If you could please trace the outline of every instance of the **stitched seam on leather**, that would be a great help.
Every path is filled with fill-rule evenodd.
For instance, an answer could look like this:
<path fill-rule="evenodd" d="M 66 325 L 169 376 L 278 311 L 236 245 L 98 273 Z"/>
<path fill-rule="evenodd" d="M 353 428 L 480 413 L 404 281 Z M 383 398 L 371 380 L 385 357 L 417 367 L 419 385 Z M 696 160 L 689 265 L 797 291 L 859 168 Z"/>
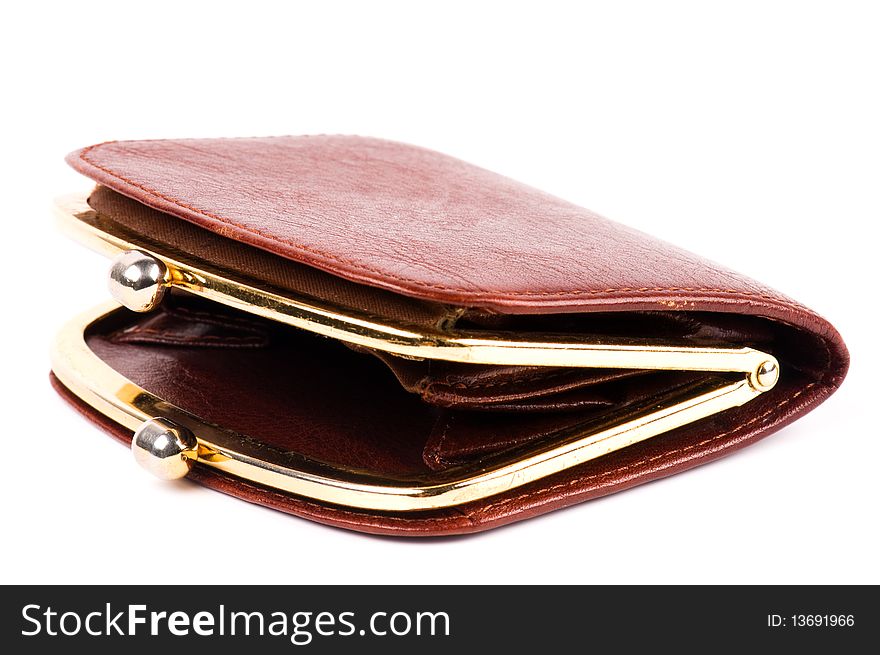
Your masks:
<path fill-rule="evenodd" d="M 319 501 L 305 497 L 300 497 L 293 494 L 285 494 L 263 487 L 249 483 L 236 477 L 233 482 L 238 486 L 248 488 L 262 496 L 267 495 L 288 502 L 292 499 L 325 508 Z M 330 520 L 362 527 L 365 525 L 363 520 L 363 516 L 371 516 L 367 514 L 361 514 L 357 512 L 336 507 L 332 507 L 333 514 Z M 382 518 L 396 524 L 400 524 L 410 531 L 420 531 L 418 525 L 407 526 L 407 523 L 411 523 L 413 519 L 406 517 L 387 516 Z M 449 522 L 447 518 L 437 517 L 418 519 L 419 524 Z M 222 479 L 228 479 L 223 475 L 206 467 L 200 472 Z M 458 510 L 460 515 L 473 523 L 472 517 Z M 311 516 L 325 519 L 326 517 L 312 510 Z M 352 517 L 351 519 L 337 518 L 341 517 Z"/>
<path fill-rule="evenodd" d="M 126 338 L 147 334 L 156 336 L 169 343 L 182 344 L 190 344 L 194 345 L 204 342 L 211 342 L 226 343 L 230 345 L 261 345 L 266 341 L 258 336 L 236 337 L 227 336 L 207 335 L 195 337 L 191 337 L 171 334 L 165 331 L 152 328 L 140 327 L 128 330 L 120 334 L 110 338 L 115 342 L 124 342 Z"/>
<path fill-rule="evenodd" d="M 451 522 L 451 518 L 443 517 L 419 518 L 385 516 L 385 521 L 399 527 L 402 531 L 415 532 L 421 531 L 420 526 Z M 289 494 L 283 494 L 276 491 L 249 483 L 239 478 L 232 478 L 234 484 L 256 492 L 260 495 L 274 497 L 288 504 L 291 499 L 313 505 L 319 503 L 313 499 L 302 498 Z M 329 520 L 362 528 L 364 527 L 364 516 L 370 515 L 332 507 L 333 515 Z M 663 456 L 653 457 L 611 471 L 582 478 L 560 485 L 555 485 L 545 490 L 547 492 L 576 483 L 603 477 L 631 468 L 647 461 L 651 461 Z M 745 427 L 791 402 L 817 384 L 814 381 L 792 396 L 740 427 Z M 206 466 L 197 465 L 199 473 L 203 476 L 229 481 L 231 476 L 224 475 Z M 456 506 L 451 508 L 471 525 L 480 525 L 482 521 L 474 517 L 476 512 L 468 514 Z M 719 439 L 736 431 L 736 429 L 691 446 L 668 453 L 670 455 Z M 327 520 L 326 517 L 313 510 L 308 515 L 314 519 Z M 494 503 L 482 509 L 482 511 L 501 506 L 503 503 Z M 79 410 L 79 407 L 72 398 L 64 397 Z M 88 418 L 93 418 L 81 410 L 81 414 Z M 59 383 L 57 383 L 69 394 L 73 394 Z M 503 502 L 512 502 L 519 499 L 515 498 Z M 114 427 L 119 425 L 113 422 Z"/>
<path fill-rule="evenodd" d="M 107 142 L 84 148 L 78 156 L 82 161 L 116 178 L 149 194 L 180 207 L 264 238 L 288 245 L 333 261 L 349 265 L 355 270 L 366 271 L 388 278 L 423 288 L 427 287 L 456 292 L 466 296 L 484 296 L 483 292 L 424 282 L 400 276 L 296 242 L 263 232 L 259 229 L 242 225 L 230 219 L 187 204 L 131 179 L 99 163 L 87 155 L 101 146 L 111 145 L 118 142 Z M 677 292 L 687 291 L 731 294 L 740 299 L 764 299 L 801 311 L 805 308 L 800 304 L 785 300 L 773 295 L 739 291 L 741 290 L 700 287 L 620 287 L 600 290 L 577 290 L 542 292 L 517 291 L 503 293 L 500 297 L 532 297 L 600 295 L 618 292 L 637 293 L 658 292 L 662 291 Z"/>
<path fill-rule="evenodd" d="M 831 373 L 831 365 L 833 360 L 829 345 L 825 338 L 819 337 L 819 341 L 822 345 L 825 356 L 825 362 L 821 371 L 822 375 L 821 382 L 828 386 L 833 386 L 827 381 Z"/>
<path fill-rule="evenodd" d="M 723 433 L 697 443 L 658 455 L 642 459 L 630 464 L 608 471 L 554 485 L 540 490 L 542 494 L 548 493 L 580 483 L 602 479 L 631 469 L 640 465 L 663 459 L 670 459 L 674 457 L 719 440 L 750 426 L 792 402 L 817 384 L 817 382 L 811 382 L 798 392 L 780 402 L 761 414 Z M 519 498 L 513 498 L 493 503 L 477 509 L 476 513 L 484 513 L 494 508 L 501 507 L 514 502 Z M 664 470 L 674 465 L 671 461 L 667 465 L 657 470 Z"/>
<path fill-rule="evenodd" d="M 106 432 L 115 437 L 119 437 L 119 428 L 127 437 L 127 442 L 131 440 L 131 431 L 88 406 L 57 379 L 53 374 L 49 381 L 61 395 L 84 419 L 93 421 Z M 204 478 L 212 478 L 252 490 L 262 496 L 269 496 L 288 502 L 292 499 L 311 504 L 317 504 L 315 500 L 282 493 L 249 483 L 242 479 L 217 471 L 206 465 L 196 464 L 192 481 L 201 483 Z M 340 523 L 346 523 L 356 526 L 363 526 L 363 514 L 333 507 L 334 514 L 333 519 Z M 411 519 L 388 517 L 391 522 L 411 521 Z M 419 531 L 418 526 L 408 526 L 404 524 L 403 529 L 410 531 Z M 312 511 L 310 517 L 322 518 L 319 513 Z M 339 514 L 344 516 L 355 517 L 353 519 L 337 518 Z M 437 517 L 435 521 L 444 520 Z M 469 516 L 469 522 L 473 522 Z"/>
<path fill-rule="evenodd" d="M 653 457 L 643 459 L 628 465 L 609 471 L 577 479 L 539 490 L 543 495 L 576 484 L 604 478 L 665 457 L 670 457 L 686 452 L 728 436 L 736 431 L 751 425 L 790 403 L 817 384 L 813 381 L 798 392 L 745 423 L 731 430 L 701 442 Z M 410 529 L 417 532 L 420 525 L 447 523 L 451 520 L 444 517 L 417 518 L 389 516 L 384 518 L 392 523 L 404 525 L 408 522 L 415 522 Z M 475 514 L 484 513 L 494 508 L 501 507 L 520 501 L 520 496 L 484 506 L 469 514 L 460 512 L 463 517 L 468 519 L 475 525 L 480 523 L 479 519 L 474 519 Z M 333 520 L 337 520 L 337 516 L 357 517 L 352 520 L 346 520 L 340 517 L 337 521 L 363 527 L 363 516 L 370 514 L 360 514 L 352 511 L 333 507 Z M 237 479 L 236 483 L 259 493 L 287 501 L 298 496 L 284 494 Z M 320 503 L 313 499 L 301 498 L 308 503 Z M 672 466 L 672 461 L 669 465 L 657 470 L 664 470 Z M 204 470 L 215 475 L 214 471 Z"/>

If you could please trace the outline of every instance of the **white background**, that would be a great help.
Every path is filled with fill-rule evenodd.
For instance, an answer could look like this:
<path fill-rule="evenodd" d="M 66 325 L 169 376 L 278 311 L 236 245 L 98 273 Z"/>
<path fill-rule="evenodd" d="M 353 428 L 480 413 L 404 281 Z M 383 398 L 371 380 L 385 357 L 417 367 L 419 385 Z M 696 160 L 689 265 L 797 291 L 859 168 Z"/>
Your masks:
<path fill-rule="evenodd" d="M 875 227 L 880 211 L 880 22 L 870 3 L 601 3 L 348 3 L 264 3 L 251 0 L 234 10 L 219 3 L 8 3 L 3 12 L 2 49 L 3 308 L 2 319 L 2 582 L 278 582 L 697 582 L 879 582 L 877 524 L 878 423 L 877 242 Z M 425 145 L 511 176 L 700 253 L 778 288 L 828 317 L 843 333 L 854 360 L 844 387 L 823 406 L 771 438 L 722 461 L 634 490 L 475 537 L 413 541 L 357 535 L 266 510 L 190 484 L 162 484 L 137 468 L 125 450 L 76 415 L 48 387 L 48 347 L 55 330 L 74 314 L 105 299 L 105 260 L 55 233 L 49 208 L 53 195 L 89 188 L 61 159 L 74 148 L 110 139 L 353 132 Z"/>

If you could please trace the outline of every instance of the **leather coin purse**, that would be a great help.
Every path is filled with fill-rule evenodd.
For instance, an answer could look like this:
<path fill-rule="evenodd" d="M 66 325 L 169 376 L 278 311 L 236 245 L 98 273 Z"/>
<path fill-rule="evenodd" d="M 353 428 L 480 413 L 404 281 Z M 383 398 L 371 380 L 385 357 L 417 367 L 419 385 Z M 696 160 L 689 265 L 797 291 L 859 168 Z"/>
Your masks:
<path fill-rule="evenodd" d="M 817 406 L 842 383 L 849 357 L 837 330 L 814 312 L 752 279 L 540 191 L 442 154 L 399 143 L 349 136 L 108 142 L 69 154 L 68 163 L 98 184 L 90 195 L 59 200 L 60 224 L 77 239 L 113 258 L 108 281 L 114 301 L 77 317 L 61 331 L 53 350 L 53 384 L 76 408 L 121 442 L 129 443 L 137 461 L 162 478 L 188 478 L 233 496 L 323 523 L 368 532 L 401 535 L 444 535 L 485 530 L 621 490 L 714 460 L 765 437 Z"/>

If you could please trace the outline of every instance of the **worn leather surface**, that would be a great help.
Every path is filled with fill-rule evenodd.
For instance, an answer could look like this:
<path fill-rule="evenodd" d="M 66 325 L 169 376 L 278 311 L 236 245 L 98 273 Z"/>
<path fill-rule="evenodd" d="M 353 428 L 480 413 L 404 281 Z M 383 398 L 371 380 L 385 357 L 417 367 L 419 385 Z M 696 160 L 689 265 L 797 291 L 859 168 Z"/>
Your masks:
<path fill-rule="evenodd" d="M 841 384 L 849 356 L 839 335 L 825 319 L 776 291 L 711 262 L 531 188 L 444 155 L 406 145 L 356 137 L 283 137 L 270 139 L 110 142 L 72 153 L 67 159 L 75 168 L 111 190 L 217 235 L 369 288 L 380 289 L 441 306 L 459 306 L 462 325 L 504 330 L 591 333 L 621 317 L 611 334 L 637 328 L 646 337 L 662 338 L 672 324 L 690 324 L 690 336 L 763 347 L 779 358 L 783 375 L 777 387 L 746 405 L 499 496 L 444 511 L 403 514 L 370 513 L 325 506 L 264 489 L 197 467 L 194 478 L 221 491 L 326 523 L 377 533 L 427 535 L 477 531 L 573 504 L 710 461 L 765 436 L 818 405 Z M 545 378 L 546 371 L 428 368 L 385 357 L 385 363 L 337 344 L 322 345 L 235 317 L 231 325 L 187 323 L 179 315 L 143 317 L 90 335 L 90 345 L 108 363 L 177 404 L 193 403 L 225 425 L 254 433 L 262 441 L 335 465 L 355 465 L 376 471 L 426 474 L 490 455 L 525 440 L 543 438 L 559 426 L 590 413 L 616 408 L 663 378 L 638 373 L 615 381 L 561 370 L 556 378 Z M 266 373 L 279 366 L 307 373 L 295 386 Z M 251 384 L 260 391 L 251 404 L 232 400 Z M 131 438 L 123 429 L 93 415 L 119 439 Z"/>

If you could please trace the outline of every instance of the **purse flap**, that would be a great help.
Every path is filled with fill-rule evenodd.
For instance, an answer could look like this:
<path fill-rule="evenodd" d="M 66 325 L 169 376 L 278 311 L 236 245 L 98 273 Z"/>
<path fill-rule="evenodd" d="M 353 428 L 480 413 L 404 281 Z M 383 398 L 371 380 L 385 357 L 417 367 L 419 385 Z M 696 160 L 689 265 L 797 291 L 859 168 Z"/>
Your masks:
<path fill-rule="evenodd" d="M 590 302 L 640 298 L 656 308 L 671 297 L 684 306 L 691 299 L 748 298 L 776 303 L 792 301 L 763 285 L 671 245 L 528 186 L 451 157 L 414 146 L 370 138 L 347 136 L 294 136 L 265 138 L 126 141 L 103 143 L 71 153 L 67 160 L 74 168 L 102 184 L 143 203 L 213 231 L 351 280 L 433 301 L 517 313 L 577 310 Z"/>
<path fill-rule="evenodd" d="M 356 136 L 288 136 L 267 138 L 117 141 L 94 145 L 69 154 L 66 161 L 93 180 L 146 205 L 219 234 L 358 283 L 420 299 L 507 314 L 537 314 L 571 312 L 669 310 L 729 312 L 767 317 L 814 335 L 826 357 L 807 356 L 821 381 L 836 387 L 844 376 L 849 356 L 838 333 L 822 317 L 772 289 L 693 254 L 540 191 L 446 155 L 410 145 Z"/>

